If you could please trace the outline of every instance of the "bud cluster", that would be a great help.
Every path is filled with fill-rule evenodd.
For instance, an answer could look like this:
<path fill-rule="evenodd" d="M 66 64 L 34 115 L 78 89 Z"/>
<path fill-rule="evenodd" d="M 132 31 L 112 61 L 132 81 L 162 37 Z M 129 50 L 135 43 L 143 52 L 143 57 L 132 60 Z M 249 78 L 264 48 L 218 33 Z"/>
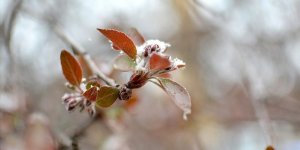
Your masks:
<path fill-rule="evenodd" d="M 62 98 L 62 100 L 65 105 L 66 110 L 71 111 L 75 110 L 78 106 L 80 112 L 84 111 L 82 110 L 87 110 L 90 116 L 94 116 L 96 111 L 94 106 L 95 104 L 90 101 L 83 96 L 82 94 L 78 93 L 65 93 Z"/>

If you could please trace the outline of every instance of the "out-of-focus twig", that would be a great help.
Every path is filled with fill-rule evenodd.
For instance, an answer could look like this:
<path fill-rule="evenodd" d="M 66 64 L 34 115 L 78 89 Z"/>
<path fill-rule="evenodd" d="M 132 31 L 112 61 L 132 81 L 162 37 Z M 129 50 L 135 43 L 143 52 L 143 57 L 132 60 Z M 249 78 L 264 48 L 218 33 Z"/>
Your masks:
<path fill-rule="evenodd" d="M 72 47 L 73 52 L 77 55 L 82 56 L 84 60 L 89 68 L 95 75 L 102 80 L 108 85 L 112 86 L 116 86 L 116 84 L 114 80 L 108 77 L 97 67 L 95 63 L 84 49 L 80 45 L 75 42 L 58 28 L 54 28 L 55 32 L 61 39 Z M 93 123 L 98 119 L 102 118 L 103 112 L 99 110 L 98 111 L 94 118 L 91 119 L 82 124 L 75 130 L 69 136 L 72 141 L 72 142 L 71 146 L 73 150 L 77 150 L 79 149 L 78 144 L 78 140 Z M 64 147 L 67 147 L 63 144 L 61 144 L 59 145 L 60 149 L 64 149 Z"/>
<path fill-rule="evenodd" d="M 29 11 L 25 11 L 33 17 L 40 19 L 43 19 L 48 22 L 48 24 L 53 31 L 67 44 L 70 45 L 75 55 L 82 56 L 83 59 L 87 65 L 87 66 L 92 72 L 94 74 L 108 85 L 112 86 L 116 86 L 116 82 L 112 79 L 105 75 L 97 66 L 90 56 L 83 47 L 76 42 L 62 30 L 63 29 L 58 28 L 56 23 L 54 23 L 52 19 L 48 17 L 46 18 L 40 18 L 34 14 Z M 72 141 L 71 145 L 62 141 L 59 141 L 58 146 L 59 149 L 62 150 L 70 149 L 77 150 L 79 149 L 78 142 L 79 138 L 83 136 L 85 132 L 94 122 L 98 120 L 102 120 L 103 112 L 100 110 L 98 110 L 94 118 L 89 119 L 82 124 L 79 124 L 77 128 L 68 135 L 68 138 Z M 106 125 L 105 122 L 104 125 Z"/>
<path fill-rule="evenodd" d="M 83 59 L 87 65 L 87 66 L 92 72 L 94 74 L 108 85 L 112 86 L 116 86 L 117 85 L 115 81 L 104 74 L 97 66 L 90 56 L 83 47 L 76 42 L 61 29 L 61 28 L 57 27 L 57 21 L 50 16 L 44 17 L 39 17 L 41 16 L 35 14 L 28 10 L 22 10 L 24 11 L 31 16 L 37 19 L 40 19 L 46 21 L 49 26 L 66 44 L 70 45 L 75 55 L 82 56 Z M 58 145 L 58 149 L 61 150 L 68 150 L 70 149 L 75 150 L 79 150 L 78 141 L 85 133 L 88 128 L 96 121 L 99 120 L 103 121 L 103 125 L 107 125 L 103 120 L 103 112 L 100 110 L 98 110 L 94 117 L 89 119 L 78 125 L 78 127 L 68 135 L 68 137 L 71 141 L 72 143 L 70 144 L 63 141 L 59 141 Z"/>
<path fill-rule="evenodd" d="M 91 58 L 90 56 L 84 49 L 68 36 L 61 31 L 60 29 L 56 28 L 54 29 L 58 36 L 60 36 L 62 40 L 63 40 L 67 43 L 70 44 L 74 53 L 75 54 L 83 57 L 83 59 L 86 63 L 90 69 L 95 75 L 102 80 L 108 85 L 112 86 L 116 86 L 116 82 L 112 79 L 107 76 L 101 71 L 100 70 L 95 63 Z"/>
<path fill-rule="evenodd" d="M 8 15 L 6 23 L 4 26 L 4 37 L 6 49 L 10 57 L 11 61 L 12 63 L 13 61 L 13 56 L 11 46 L 11 38 L 13 30 L 17 16 L 18 13 L 22 5 L 22 0 L 16 0 L 13 4 L 10 15 Z"/>
<path fill-rule="evenodd" d="M 270 145 L 274 145 L 275 143 L 275 138 L 273 128 L 271 125 L 271 120 L 268 111 L 266 107 L 265 101 L 261 99 L 256 99 L 248 93 L 247 87 L 244 85 L 242 85 L 243 91 L 244 89 L 245 94 L 250 97 L 252 106 L 254 110 L 256 118 L 257 118 L 258 122 L 262 129 L 264 133 L 266 140 L 267 144 Z"/>
<path fill-rule="evenodd" d="M 267 143 L 268 144 L 272 145 L 274 144 L 274 140 L 273 129 L 271 125 L 271 120 L 269 116 L 268 112 L 265 105 L 265 102 L 261 100 L 257 99 L 251 99 L 253 107 L 254 107 L 255 113 L 260 125 L 262 128 L 265 134 L 266 139 Z"/>
<path fill-rule="evenodd" d="M 78 139 L 82 136 L 83 136 L 85 132 L 96 120 L 101 119 L 102 115 L 101 117 L 101 113 L 97 113 L 95 117 L 92 119 L 91 119 L 80 126 L 78 129 L 74 130 L 73 134 L 72 132 L 70 136 L 70 137 L 72 141 L 72 142 L 71 146 L 73 150 L 77 150 L 79 149 L 78 144 Z"/>

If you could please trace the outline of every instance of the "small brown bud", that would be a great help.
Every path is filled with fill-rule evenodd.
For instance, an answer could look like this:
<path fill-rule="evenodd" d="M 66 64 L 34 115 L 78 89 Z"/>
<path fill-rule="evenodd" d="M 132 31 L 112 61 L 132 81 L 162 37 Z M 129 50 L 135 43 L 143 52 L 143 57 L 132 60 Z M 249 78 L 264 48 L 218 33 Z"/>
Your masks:
<path fill-rule="evenodd" d="M 140 71 L 135 72 L 131 77 L 130 80 L 126 85 L 126 87 L 130 89 L 139 88 L 146 84 L 146 82 L 147 82 L 149 78 L 148 77 L 149 74 L 146 72 Z"/>
<path fill-rule="evenodd" d="M 127 87 L 125 86 L 127 85 L 122 85 L 121 87 L 120 85 L 119 92 L 120 90 L 119 95 L 119 99 L 122 100 L 127 100 L 131 97 L 132 93 L 132 90 Z"/>

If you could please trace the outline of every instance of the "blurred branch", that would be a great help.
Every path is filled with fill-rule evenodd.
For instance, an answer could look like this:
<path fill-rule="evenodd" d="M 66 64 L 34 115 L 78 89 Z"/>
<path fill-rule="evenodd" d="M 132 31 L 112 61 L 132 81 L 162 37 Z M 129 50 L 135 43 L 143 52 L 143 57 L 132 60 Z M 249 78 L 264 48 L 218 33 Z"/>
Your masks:
<path fill-rule="evenodd" d="M 199 10 L 199 8 L 214 15 L 216 15 L 214 11 L 207 7 L 199 0 L 192 0 L 192 4 L 194 7 L 198 7 Z"/>
<path fill-rule="evenodd" d="M 88 68 L 92 71 L 92 73 L 102 80 L 108 85 L 112 86 L 116 86 L 117 85 L 114 80 L 106 76 L 97 66 L 90 56 L 83 47 L 76 42 L 69 36 L 65 33 L 58 27 L 56 27 L 57 25 L 56 21 L 53 20 L 52 17 L 41 17 L 35 14 L 28 10 L 24 10 L 26 13 L 35 18 L 41 19 L 46 21 L 48 24 L 59 37 L 66 43 L 70 45 L 75 55 L 81 56 L 86 63 Z M 78 139 L 84 135 L 86 131 L 95 121 L 99 120 L 103 120 L 103 112 L 100 110 L 98 110 L 96 115 L 92 118 L 79 125 L 75 130 L 70 133 L 68 137 L 71 141 L 71 145 L 63 141 L 60 141 L 59 145 L 59 149 L 61 150 L 70 149 L 77 150 L 79 149 L 78 144 Z M 105 122 L 104 125 L 106 125 Z"/>
<path fill-rule="evenodd" d="M 98 113 L 92 118 L 86 121 L 75 129 L 74 131 L 69 134 L 69 137 L 71 141 L 71 143 L 70 145 L 66 143 L 62 142 L 59 143 L 59 145 L 58 149 L 61 150 L 71 149 L 70 148 L 73 150 L 79 150 L 78 144 L 78 140 L 83 136 L 88 128 L 94 123 L 98 120 L 102 120 L 103 118 L 102 113 L 98 111 Z"/>
<path fill-rule="evenodd" d="M 84 48 L 77 44 L 68 36 L 62 32 L 63 31 L 57 28 L 54 28 L 55 33 L 65 42 L 69 44 L 70 44 L 75 55 L 83 56 L 82 57 L 83 59 L 86 63 L 89 68 L 93 73 L 97 75 L 97 77 L 104 81 L 107 85 L 114 86 L 116 86 L 116 84 L 114 80 L 108 77 L 97 67 L 95 63 L 90 56 L 84 49 Z M 97 116 L 87 121 L 83 124 L 82 124 L 75 130 L 69 136 L 72 141 L 72 142 L 71 146 L 73 150 L 77 150 L 79 149 L 78 144 L 78 139 L 82 136 L 83 136 L 86 130 L 98 119 L 102 119 L 103 112 L 99 110 L 98 110 L 96 115 Z M 60 144 L 60 149 L 64 149 L 65 145 L 66 144 Z"/>
<path fill-rule="evenodd" d="M 86 63 L 90 69 L 96 76 L 102 80 L 108 85 L 112 86 L 116 86 L 117 85 L 114 80 L 108 77 L 101 71 L 100 70 L 90 56 L 82 47 L 75 42 L 68 36 L 62 32 L 62 30 L 61 30 L 57 28 L 54 29 L 57 34 L 62 40 L 71 45 L 73 51 L 75 55 L 78 55 L 83 57 L 83 59 Z"/>
<path fill-rule="evenodd" d="M 11 10 L 12 10 L 10 14 L 7 18 L 7 19 L 6 23 L 7 22 L 4 26 L 4 37 L 6 49 L 10 57 L 12 62 L 13 62 L 13 58 L 11 46 L 11 39 L 14 26 L 16 21 L 17 15 L 22 5 L 22 0 L 16 0 L 13 5 Z"/>
<path fill-rule="evenodd" d="M 255 113 L 260 125 L 265 133 L 266 138 L 267 140 L 267 144 L 272 145 L 274 144 L 274 140 L 273 129 L 271 126 L 271 120 L 269 116 L 268 112 L 266 108 L 265 101 L 263 100 L 255 99 L 251 99 L 253 107 L 254 107 Z"/>
<path fill-rule="evenodd" d="M 83 136 L 86 130 L 97 120 L 102 118 L 102 117 L 101 113 L 99 113 L 92 119 L 91 119 L 83 124 L 70 135 L 70 137 L 72 140 L 72 145 L 71 145 L 73 149 L 79 149 L 78 146 L 78 139 Z"/>
<path fill-rule="evenodd" d="M 267 145 L 274 145 L 274 139 L 275 137 L 273 133 L 274 133 L 273 129 L 271 125 L 271 120 L 268 111 L 266 107 L 266 104 L 264 99 L 257 99 L 249 96 L 247 88 L 245 85 L 242 85 L 242 88 L 249 98 L 250 97 L 250 100 L 255 113 L 255 115 L 258 120 L 258 122 L 262 129 L 264 133 L 266 139 Z"/>

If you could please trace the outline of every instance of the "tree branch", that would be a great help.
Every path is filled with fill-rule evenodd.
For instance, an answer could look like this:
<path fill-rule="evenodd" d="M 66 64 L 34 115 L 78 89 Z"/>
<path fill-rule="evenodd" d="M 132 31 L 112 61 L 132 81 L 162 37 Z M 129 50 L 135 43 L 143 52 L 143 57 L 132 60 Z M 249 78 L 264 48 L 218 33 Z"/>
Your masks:
<path fill-rule="evenodd" d="M 86 63 L 90 69 L 93 73 L 93 74 L 97 75 L 97 77 L 104 81 L 107 85 L 111 86 L 115 86 L 117 85 L 115 81 L 107 76 L 102 72 L 100 70 L 95 63 L 91 58 L 89 54 L 79 45 L 74 42 L 70 37 L 63 33 L 60 29 L 56 28 L 54 29 L 57 34 L 62 40 L 71 45 L 73 51 L 75 55 L 78 55 L 83 57 L 83 59 Z"/>
<path fill-rule="evenodd" d="M 269 115 L 268 111 L 265 105 L 265 100 L 261 99 L 253 98 L 253 96 L 249 95 L 247 91 L 248 91 L 246 86 L 244 85 L 242 85 L 242 88 L 245 93 L 249 97 L 251 98 L 251 103 L 255 113 L 255 115 L 257 119 L 260 126 L 264 133 L 266 141 L 268 145 L 272 145 L 276 144 L 275 141 L 275 137 L 273 129 L 271 124 L 272 122 Z"/>
<path fill-rule="evenodd" d="M 93 74 L 97 75 L 97 77 L 104 81 L 107 85 L 114 86 L 116 86 L 117 85 L 115 81 L 107 76 L 97 67 L 95 63 L 91 58 L 89 54 L 85 51 L 83 47 L 82 47 L 73 40 L 59 29 L 58 28 L 54 28 L 55 33 L 65 42 L 69 44 L 72 48 L 73 51 L 75 55 L 82 56 L 83 60 L 86 62 L 87 66 L 92 72 Z M 98 110 L 96 116 L 91 119 L 90 119 L 83 124 L 80 125 L 79 128 L 78 128 L 72 132 L 69 136 L 71 140 L 72 141 L 71 146 L 67 146 L 66 144 L 60 143 L 59 144 L 59 149 L 62 150 L 69 148 L 67 147 L 71 147 L 73 150 L 77 150 L 79 149 L 78 144 L 78 139 L 82 136 L 83 136 L 86 130 L 98 119 L 102 119 L 103 112 L 100 110 Z"/>
<path fill-rule="evenodd" d="M 70 134 L 70 138 L 72 141 L 71 146 L 73 150 L 79 150 L 78 143 L 79 138 L 83 136 L 85 133 L 85 132 L 96 120 L 101 119 L 102 119 L 102 113 L 100 113 L 99 110 L 95 117 L 87 121 L 78 128 L 79 129 L 74 130 L 74 132 Z"/>
<path fill-rule="evenodd" d="M 10 57 L 12 63 L 13 61 L 13 56 L 11 48 L 11 40 L 12 32 L 14 27 L 18 12 L 22 5 L 22 0 L 18 0 L 13 4 L 11 13 L 10 14 L 7 18 L 6 24 L 4 24 L 4 37 L 6 49 Z"/>
<path fill-rule="evenodd" d="M 56 34 L 57 35 L 66 43 L 70 45 L 75 55 L 81 56 L 87 65 L 87 66 L 92 72 L 94 74 L 99 78 L 104 81 L 107 85 L 111 86 L 115 86 L 117 85 L 115 81 L 104 74 L 97 66 L 90 56 L 83 47 L 76 42 L 61 29 L 61 28 L 57 27 L 57 24 L 52 22 L 51 18 L 46 18 L 43 17 L 38 19 L 45 19 Z M 78 126 L 78 128 L 71 132 L 68 136 L 72 143 L 71 144 L 67 142 L 61 141 L 58 144 L 58 148 L 59 150 L 63 150 L 70 149 L 77 150 L 79 149 L 78 144 L 78 139 L 84 135 L 86 131 L 94 122 L 98 120 L 102 120 L 103 122 L 103 111 L 99 110 L 98 110 L 94 117 L 87 120 Z M 30 12 L 31 11 L 27 11 L 28 14 L 36 18 L 40 17 L 35 14 Z M 104 121 L 104 125 L 108 125 L 105 123 Z"/>

